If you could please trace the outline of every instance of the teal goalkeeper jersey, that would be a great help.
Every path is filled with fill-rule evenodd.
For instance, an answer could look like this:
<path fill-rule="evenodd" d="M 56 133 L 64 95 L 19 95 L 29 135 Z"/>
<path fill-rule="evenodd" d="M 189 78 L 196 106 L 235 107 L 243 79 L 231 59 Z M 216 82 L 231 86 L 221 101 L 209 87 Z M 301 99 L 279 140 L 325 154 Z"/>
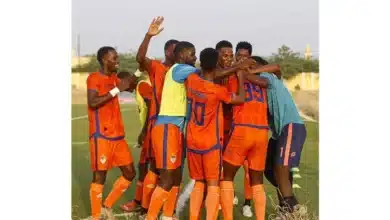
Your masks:
<path fill-rule="evenodd" d="M 269 121 L 269 125 L 271 129 L 273 138 L 278 138 L 281 134 L 283 127 L 288 124 L 293 123 L 302 124 L 304 123 L 301 118 L 291 94 L 290 93 L 283 83 L 283 81 L 278 79 L 274 74 L 263 72 L 259 76 L 268 80 L 269 84 L 267 91 L 267 95 L 269 114 L 270 117 Z"/>

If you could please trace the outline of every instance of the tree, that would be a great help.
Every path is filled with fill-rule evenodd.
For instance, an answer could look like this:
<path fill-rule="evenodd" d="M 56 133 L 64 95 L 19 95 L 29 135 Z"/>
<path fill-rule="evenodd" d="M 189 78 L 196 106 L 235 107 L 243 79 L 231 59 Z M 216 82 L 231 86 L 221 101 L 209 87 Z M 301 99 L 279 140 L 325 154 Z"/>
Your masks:
<path fill-rule="evenodd" d="M 124 71 L 133 72 L 138 68 L 138 64 L 134 55 L 135 54 L 130 53 L 127 53 L 123 54 L 119 54 L 119 56 L 120 66 L 119 71 Z M 94 72 L 100 69 L 100 66 L 97 60 L 97 56 L 95 54 L 91 55 L 87 55 L 92 58 L 90 62 L 79 67 L 72 68 L 72 72 L 86 72 L 91 73 L 89 72 Z"/>
<path fill-rule="evenodd" d="M 271 57 L 268 58 L 268 61 L 271 63 L 279 64 L 281 67 L 282 74 L 284 78 L 290 78 L 302 72 L 319 72 L 319 63 L 318 59 L 305 60 L 305 59 L 300 56 L 300 53 L 292 51 L 288 46 L 284 45 L 283 45 L 279 48 L 278 49 L 278 53 L 273 53 Z"/>

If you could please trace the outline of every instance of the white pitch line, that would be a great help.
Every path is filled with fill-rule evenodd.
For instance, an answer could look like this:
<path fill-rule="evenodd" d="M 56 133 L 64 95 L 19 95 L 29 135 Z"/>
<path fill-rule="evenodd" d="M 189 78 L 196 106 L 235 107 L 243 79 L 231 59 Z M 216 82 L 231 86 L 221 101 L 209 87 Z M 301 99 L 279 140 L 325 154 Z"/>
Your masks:
<path fill-rule="evenodd" d="M 78 116 L 71 119 L 72 121 L 75 120 L 83 119 L 88 118 L 88 115 L 84 115 L 82 116 Z M 121 112 L 123 112 L 131 110 L 132 109 L 122 109 Z"/>

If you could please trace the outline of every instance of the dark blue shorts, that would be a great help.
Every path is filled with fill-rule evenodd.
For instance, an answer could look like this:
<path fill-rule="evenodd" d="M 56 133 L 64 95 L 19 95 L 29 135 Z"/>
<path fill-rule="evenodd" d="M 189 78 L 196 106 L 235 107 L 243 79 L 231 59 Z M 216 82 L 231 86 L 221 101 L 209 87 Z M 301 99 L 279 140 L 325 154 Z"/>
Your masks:
<path fill-rule="evenodd" d="M 277 140 L 270 139 L 268 147 L 267 162 L 269 162 L 269 165 L 282 165 L 292 167 L 298 167 L 300 162 L 301 154 L 306 137 L 306 129 L 304 124 L 291 123 L 283 127 L 282 132 L 280 136 Z"/>
<path fill-rule="evenodd" d="M 268 145 L 267 156 L 266 163 L 265 176 L 270 183 L 276 187 L 277 186 L 273 168 L 276 165 L 282 165 L 290 167 L 298 167 L 299 165 L 301 154 L 306 137 L 306 129 L 304 124 L 297 124 L 293 123 L 285 126 L 282 131 L 281 136 L 276 140 L 270 138 Z M 290 182 L 294 181 L 293 180 L 293 175 L 290 171 Z"/>

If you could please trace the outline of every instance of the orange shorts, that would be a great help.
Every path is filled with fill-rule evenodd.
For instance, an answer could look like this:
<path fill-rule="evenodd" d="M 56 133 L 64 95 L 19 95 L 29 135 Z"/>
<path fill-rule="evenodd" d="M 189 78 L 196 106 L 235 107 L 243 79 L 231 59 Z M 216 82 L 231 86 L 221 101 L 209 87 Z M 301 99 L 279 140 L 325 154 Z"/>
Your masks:
<path fill-rule="evenodd" d="M 196 153 L 187 148 L 187 156 L 189 172 L 191 179 L 198 180 L 219 180 L 221 175 L 222 161 L 222 154 L 220 149 L 215 149 L 203 154 Z"/>
<path fill-rule="evenodd" d="M 178 126 L 171 124 L 161 124 L 153 126 L 152 132 L 152 146 L 156 162 L 156 169 L 166 169 L 170 170 L 178 168 L 182 165 L 183 157 L 183 134 Z"/>
<path fill-rule="evenodd" d="M 243 126 L 235 126 L 230 137 L 230 139 L 224 151 L 223 160 L 233 165 L 238 166 L 242 166 L 247 158 L 249 169 L 257 171 L 264 171 L 265 167 L 268 143 L 268 129 L 262 129 Z"/>
<path fill-rule="evenodd" d="M 147 163 L 149 159 L 154 157 L 152 147 L 151 133 L 152 129 L 152 125 L 153 125 L 155 121 L 154 120 L 150 120 L 152 121 L 149 121 L 148 125 L 143 142 L 141 151 L 139 163 Z"/>
<path fill-rule="evenodd" d="M 111 169 L 113 167 L 118 167 L 128 165 L 133 163 L 132 155 L 128 145 L 124 139 L 116 140 L 108 140 L 104 138 L 98 137 L 92 137 L 89 139 L 90 149 L 91 167 L 93 171 L 103 171 Z"/>

